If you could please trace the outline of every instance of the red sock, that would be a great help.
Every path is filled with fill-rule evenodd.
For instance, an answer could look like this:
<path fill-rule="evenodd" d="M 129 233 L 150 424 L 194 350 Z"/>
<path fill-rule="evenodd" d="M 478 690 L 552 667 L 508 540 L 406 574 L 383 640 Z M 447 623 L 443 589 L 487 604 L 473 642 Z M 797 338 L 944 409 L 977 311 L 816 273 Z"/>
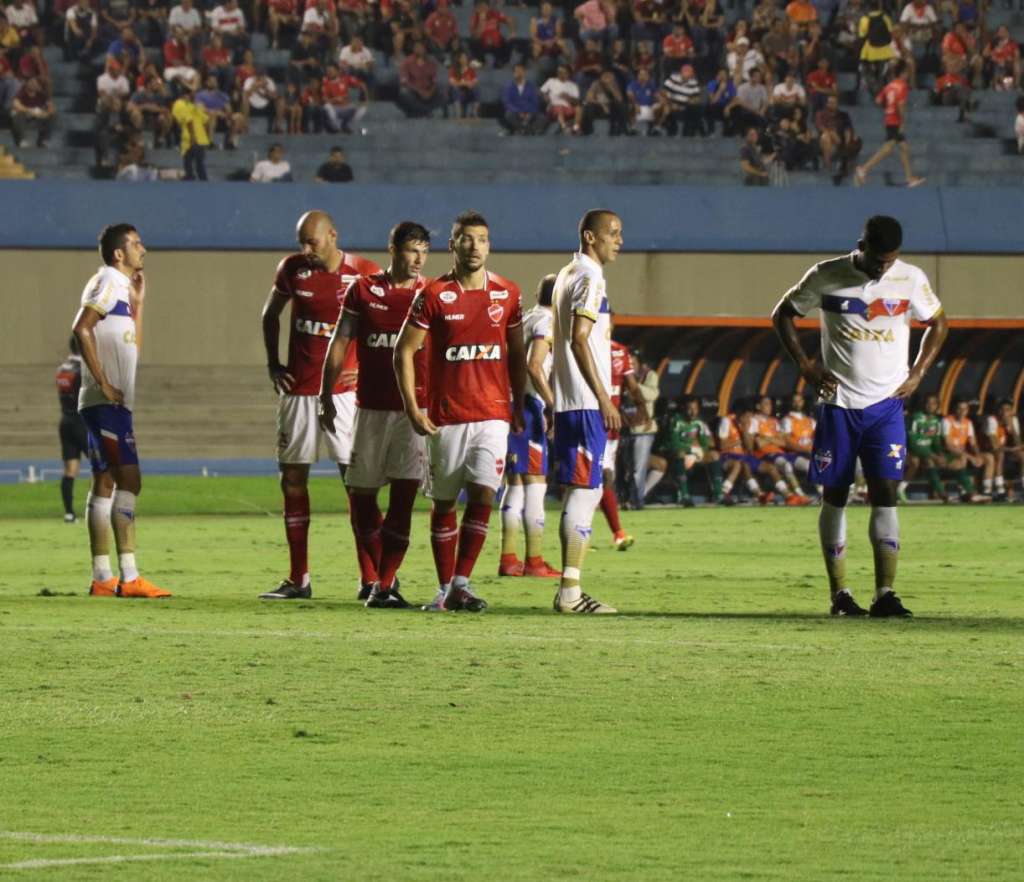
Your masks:
<path fill-rule="evenodd" d="M 614 488 L 609 485 L 605 485 L 603 491 L 600 503 L 601 508 L 613 533 L 617 535 L 618 533 L 622 532 L 617 499 Z"/>
<path fill-rule="evenodd" d="M 454 509 L 442 515 L 432 510 L 431 517 L 431 543 L 439 584 L 443 586 L 451 582 L 455 565 L 455 556 L 459 533 L 457 515 Z"/>
<path fill-rule="evenodd" d="M 412 480 L 396 480 L 391 483 L 388 511 L 383 523 L 381 535 L 382 547 L 379 570 L 379 580 L 382 587 L 389 588 L 393 585 L 394 579 L 408 549 L 412 512 L 420 482 Z"/>
<path fill-rule="evenodd" d="M 486 538 L 488 530 L 488 524 L 492 509 L 492 505 L 472 504 L 467 505 L 463 517 L 458 544 L 458 553 L 455 568 L 455 575 L 469 578 Z"/>
<path fill-rule="evenodd" d="M 382 516 L 375 496 L 349 493 L 350 517 L 354 536 L 361 581 L 368 584 L 378 582 L 378 567 L 381 555 L 381 532 Z"/>
<path fill-rule="evenodd" d="M 284 499 L 284 517 L 286 537 L 289 546 L 290 564 L 290 581 L 301 586 L 308 575 L 308 536 L 310 517 L 309 497 L 306 491 L 299 495 L 285 494 Z"/>

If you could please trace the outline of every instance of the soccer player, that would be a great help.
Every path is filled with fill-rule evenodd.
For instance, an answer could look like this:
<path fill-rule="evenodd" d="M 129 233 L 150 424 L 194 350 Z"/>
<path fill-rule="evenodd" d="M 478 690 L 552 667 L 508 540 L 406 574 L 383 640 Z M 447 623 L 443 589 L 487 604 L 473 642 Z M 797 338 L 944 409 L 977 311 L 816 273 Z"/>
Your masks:
<path fill-rule="evenodd" d="M 923 411 L 918 411 L 912 415 L 908 433 L 908 452 L 904 480 L 899 483 L 898 495 L 900 502 L 907 502 L 906 489 L 909 483 L 916 475 L 919 468 L 923 465 L 926 470 L 930 488 L 935 498 L 949 501 L 940 477 L 939 468 L 945 461 L 945 452 L 942 437 L 942 418 L 939 414 L 940 406 L 939 396 L 931 394 L 926 397 Z"/>
<path fill-rule="evenodd" d="M 900 159 L 908 187 L 916 187 L 925 183 L 925 178 L 913 176 L 910 163 L 909 150 L 905 134 L 906 105 L 910 90 L 907 80 L 904 61 L 897 61 L 894 66 L 894 77 L 879 93 L 875 99 L 884 109 L 885 142 L 872 157 L 855 171 L 855 185 L 862 186 L 871 170 L 891 153 L 898 144 Z"/>
<path fill-rule="evenodd" d="M 78 407 L 88 431 L 88 443 L 93 479 L 86 506 L 93 572 L 89 595 L 149 598 L 170 597 L 169 593 L 140 576 L 135 559 L 136 544 L 135 515 L 137 498 L 141 490 L 141 473 L 133 430 L 133 415 L 136 366 L 141 343 L 146 285 L 144 273 L 145 248 L 136 229 L 128 223 L 106 226 L 99 236 L 99 248 L 104 265 L 87 281 L 73 327 L 87 371 L 83 372 Z M 114 578 L 109 555 L 112 525 L 121 578 Z"/>
<path fill-rule="evenodd" d="M 448 245 L 454 260 L 453 270 L 427 284 L 414 300 L 395 347 L 394 364 L 405 412 L 417 433 L 427 436 L 430 477 L 432 549 L 439 583 L 438 594 L 427 610 L 480 612 L 487 603 L 471 591 L 471 573 L 486 539 L 490 516 L 505 467 L 509 429 L 521 431 L 527 371 L 519 287 L 485 268 L 490 249 L 487 219 L 475 212 L 466 212 L 456 217 Z M 416 400 L 415 354 L 425 343 L 429 377 L 427 414 L 421 411 Z M 463 488 L 468 497 L 461 528 L 457 529 L 456 499 Z"/>
<path fill-rule="evenodd" d="M 562 577 L 553 605 L 558 613 L 609 614 L 618 610 L 582 592 L 580 583 L 582 563 L 592 532 L 593 514 L 601 497 L 602 465 L 608 433 L 621 428 L 621 417 L 612 400 L 610 329 L 610 310 L 603 267 L 616 259 L 622 246 L 622 220 L 608 209 L 592 209 L 585 214 L 579 224 L 580 249 L 557 276 L 553 298 L 554 321 L 555 447 L 559 480 L 564 485 L 563 508 L 560 521 Z"/>
<path fill-rule="evenodd" d="M 805 476 L 809 474 L 814 431 L 816 424 L 814 418 L 806 413 L 806 400 L 802 392 L 794 392 L 790 399 L 790 409 L 781 421 L 780 426 L 785 445 L 784 462 L 790 465 L 792 470 Z"/>
<path fill-rule="evenodd" d="M 538 285 L 536 305 L 525 314 L 522 323 L 527 362 L 527 386 L 524 407 L 524 429 L 509 434 L 506 473 L 506 489 L 502 502 L 502 544 L 498 575 L 556 578 L 562 575 L 544 560 L 542 551 L 545 520 L 544 501 L 547 489 L 548 451 L 548 431 L 555 397 L 550 384 L 552 319 L 551 301 L 555 278 L 554 274 L 543 277 Z M 521 525 L 526 529 L 526 561 L 520 561 L 517 556 L 518 536 Z"/>
<path fill-rule="evenodd" d="M 676 504 L 685 507 L 694 507 L 694 502 L 689 492 L 688 473 L 698 465 L 703 464 L 708 471 L 712 493 L 712 502 L 721 503 L 723 499 L 722 468 L 718 451 L 713 448 L 713 437 L 708 426 L 700 417 L 700 402 L 695 396 L 687 395 L 682 398 L 682 411 L 667 415 L 662 431 L 655 443 L 655 454 L 651 456 L 647 482 L 652 490 L 667 470 L 676 482 Z"/>
<path fill-rule="evenodd" d="M 617 550 L 626 551 L 635 543 L 634 537 L 624 531 L 621 524 L 615 485 L 615 472 L 621 429 L 609 430 L 602 463 L 602 482 L 603 486 L 600 506 L 612 532 L 614 545 Z M 620 410 L 623 386 L 628 391 L 637 411 L 638 422 L 645 423 L 648 418 L 647 408 L 633 369 L 632 357 L 628 347 L 611 339 L 611 401 L 616 410 Z"/>
<path fill-rule="evenodd" d="M 745 432 L 751 453 L 759 460 L 758 472 L 768 475 L 773 482 L 775 490 L 782 496 L 787 506 L 801 506 L 810 504 L 810 499 L 803 495 L 791 462 L 786 457 L 786 438 L 779 421 L 774 414 L 774 403 L 772 397 L 764 394 L 758 400 Z"/>
<path fill-rule="evenodd" d="M 811 480 L 824 486 L 824 499 L 819 518 L 819 534 L 830 586 L 832 615 L 866 615 L 854 599 L 846 579 L 846 504 L 858 456 L 862 462 L 871 504 L 869 535 L 874 552 L 875 596 L 869 614 L 878 617 L 910 615 L 893 590 L 899 553 L 897 485 L 903 474 L 907 440 L 904 422 L 904 399 L 912 395 L 938 354 L 948 331 L 943 310 L 923 271 L 899 259 L 903 230 L 896 219 L 886 216 L 870 216 L 854 253 L 817 263 L 778 303 L 771 318 L 782 342 L 809 386 L 820 396 L 812 455 Z M 821 364 L 811 359 L 800 342 L 794 320 L 816 308 L 821 310 Z M 913 366 L 908 370 L 911 317 L 928 324 Z"/>
<path fill-rule="evenodd" d="M 60 487 L 64 510 L 64 523 L 75 523 L 76 519 L 73 502 L 74 482 L 79 473 L 81 455 L 88 452 L 88 439 L 87 430 L 78 410 L 78 404 L 82 374 L 82 362 L 79 345 L 76 337 L 72 335 L 69 342 L 69 356 L 57 367 L 56 382 L 61 415 L 59 427 L 63 466 L 63 474 Z"/>
<path fill-rule="evenodd" d="M 962 502 L 990 503 L 991 497 L 995 460 L 992 453 L 980 451 L 970 414 L 971 406 L 970 401 L 958 399 L 953 402 L 953 412 L 943 418 L 942 433 L 947 467 L 957 472 L 961 488 L 960 498 Z M 981 469 L 983 478 L 983 490 L 981 494 L 975 493 L 976 486 L 969 467 Z"/>
<path fill-rule="evenodd" d="M 297 237 L 301 250 L 281 260 L 261 316 L 269 376 L 279 399 L 277 423 L 280 484 L 284 499 L 284 519 L 290 559 L 290 573 L 276 589 L 260 595 L 261 600 L 300 599 L 312 597 L 308 560 L 308 536 L 310 517 L 308 482 L 310 465 L 319 459 L 321 444 L 325 444 L 329 456 L 337 463 L 343 479 L 350 456 L 355 403 L 356 349 L 350 346 L 346 353 L 349 358 L 333 390 L 337 414 L 334 433 L 324 433 L 318 422 L 318 395 L 325 356 L 338 319 L 345 289 L 361 275 L 380 272 L 376 263 L 340 250 L 337 230 L 331 217 L 323 211 L 309 211 L 297 223 Z M 279 362 L 279 319 L 288 303 L 291 307 L 287 367 Z M 361 569 L 369 570 L 366 551 L 357 546 Z M 363 579 L 359 597 L 365 600 L 372 589 Z"/>
<path fill-rule="evenodd" d="M 1024 450 L 1018 417 L 1013 411 L 1013 404 L 1007 399 L 1001 399 L 997 405 L 996 412 L 986 417 L 985 433 L 995 461 L 995 501 L 1000 502 L 1008 501 L 1012 494 L 1006 484 L 1005 470 L 1009 461 L 1017 459 L 1022 489 L 1024 491 Z"/>
<path fill-rule="evenodd" d="M 724 464 L 723 503 L 729 505 L 734 503 L 731 492 L 738 479 L 743 480 L 752 499 L 756 499 L 763 505 L 771 501 L 774 494 L 762 491 L 751 469 L 758 469 L 760 462 L 748 453 L 744 444 L 744 428 L 750 421 L 750 407 L 741 401 L 734 402 L 735 412 L 721 417 L 718 425 L 717 438 L 720 455 L 720 462 Z"/>
<path fill-rule="evenodd" d="M 406 418 L 393 367 L 394 347 L 411 303 L 426 282 L 420 274 L 429 254 L 430 232 L 417 222 L 405 221 L 392 228 L 389 238 L 390 265 L 386 271 L 365 275 L 352 282 L 344 296 L 344 305 L 325 359 L 320 387 L 320 426 L 329 436 L 336 432 L 337 409 L 334 390 L 353 339 L 358 351 L 357 403 L 351 461 L 345 477 L 350 497 L 350 517 L 356 544 L 364 550 L 361 579 L 372 586 L 364 605 L 373 608 L 405 608 L 409 606 L 396 588 L 396 574 L 408 548 L 413 506 L 425 469 L 424 441 Z M 417 353 L 417 406 L 425 407 L 424 377 L 421 353 Z M 390 485 L 388 512 L 383 518 L 378 503 L 378 492 L 385 483 Z"/>

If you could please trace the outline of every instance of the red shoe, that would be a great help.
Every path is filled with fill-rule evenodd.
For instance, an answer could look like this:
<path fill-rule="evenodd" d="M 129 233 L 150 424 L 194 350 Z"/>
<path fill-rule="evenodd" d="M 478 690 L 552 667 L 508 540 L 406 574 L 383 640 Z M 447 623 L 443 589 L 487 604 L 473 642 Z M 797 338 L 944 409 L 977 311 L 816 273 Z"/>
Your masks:
<path fill-rule="evenodd" d="M 151 583 L 140 576 L 129 582 L 119 582 L 117 586 L 117 596 L 124 598 L 161 598 L 172 597 L 171 593 Z"/>
<path fill-rule="evenodd" d="M 518 559 L 514 553 L 512 554 L 503 554 L 500 559 L 498 576 L 519 577 L 524 575 L 524 563 Z"/>
<path fill-rule="evenodd" d="M 785 505 L 790 506 L 805 506 L 811 504 L 811 499 L 800 494 L 795 493 L 786 497 L 785 501 Z"/>
<path fill-rule="evenodd" d="M 113 577 L 104 581 L 93 580 L 90 587 L 89 594 L 91 596 L 112 597 L 116 595 L 117 581 L 117 577 Z"/>
<path fill-rule="evenodd" d="M 540 557 L 536 558 L 528 558 L 525 562 L 523 572 L 524 576 L 547 578 L 561 578 L 561 571 L 555 569 Z"/>
<path fill-rule="evenodd" d="M 773 502 L 774 498 L 774 493 L 770 491 L 760 493 L 758 497 L 758 501 L 760 505 L 767 505 Z"/>

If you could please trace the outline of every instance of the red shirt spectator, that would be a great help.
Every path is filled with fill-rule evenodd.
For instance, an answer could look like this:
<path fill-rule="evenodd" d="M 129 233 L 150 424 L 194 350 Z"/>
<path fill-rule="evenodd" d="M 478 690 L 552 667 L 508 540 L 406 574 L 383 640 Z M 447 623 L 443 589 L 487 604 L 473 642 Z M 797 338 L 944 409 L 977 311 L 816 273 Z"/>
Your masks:
<path fill-rule="evenodd" d="M 972 54 L 975 46 L 975 38 L 964 29 L 958 28 L 946 34 L 941 43 L 941 50 L 943 54 L 950 54 L 965 58 L 968 54 Z"/>
<path fill-rule="evenodd" d="M 1019 45 L 1013 39 L 1009 37 L 1009 33 L 1005 26 L 1000 26 L 996 33 L 995 38 L 989 43 L 988 54 L 992 61 L 997 64 L 1007 66 L 1013 65 L 1020 55 Z"/>
<path fill-rule="evenodd" d="M 336 77 L 325 77 L 322 82 L 321 93 L 323 103 L 343 107 L 349 104 L 350 88 L 361 92 L 364 86 L 361 80 L 344 72 Z"/>
<path fill-rule="evenodd" d="M 805 83 L 811 93 L 819 93 L 832 94 L 836 86 L 836 76 L 828 69 L 827 62 L 823 64 L 820 62 L 818 67 L 807 75 L 805 79 Z"/>
<path fill-rule="evenodd" d="M 176 67 L 191 66 L 190 52 L 189 47 L 186 42 L 173 38 L 166 41 L 163 47 L 163 55 L 165 67 Z"/>
<path fill-rule="evenodd" d="M 427 17 L 424 27 L 427 35 L 434 44 L 442 48 L 446 47 L 458 35 L 458 24 L 456 18 L 449 8 L 447 0 L 438 0 L 437 8 Z"/>
<path fill-rule="evenodd" d="M 202 61 L 205 67 L 210 68 L 216 68 L 228 66 L 231 60 L 231 52 L 225 46 L 215 47 L 211 45 L 207 45 L 202 50 Z"/>
<path fill-rule="evenodd" d="M 49 81 L 49 69 L 46 61 L 42 54 L 32 51 L 30 51 L 22 55 L 18 65 L 18 78 L 25 82 L 34 77 L 47 82 Z"/>
<path fill-rule="evenodd" d="M 884 126 L 889 127 L 900 127 L 903 122 L 903 109 L 909 94 L 909 86 L 903 78 L 897 78 L 883 88 L 876 99 L 876 103 L 881 104 L 884 109 Z"/>
<path fill-rule="evenodd" d="M 665 37 L 662 43 L 662 50 L 665 57 L 676 60 L 693 57 L 694 46 L 693 42 L 681 27 L 676 26 L 673 31 Z"/>
<path fill-rule="evenodd" d="M 969 84 L 963 75 L 956 73 L 947 72 L 936 78 L 935 82 L 934 89 L 937 94 L 941 94 L 945 89 L 958 87 L 969 88 Z"/>
<path fill-rule="evenodd" d="M 489 7 L 485 2 L 480 2 L 471 19 L 471 32 L 485 48 L 501 47 L 506 41 L 501 27 L 511 24 L 511 19 L 500 11 Z"/>
<path fill-rule="evenodd" d="M 419 55 L 415 53 L 406 57 L 399 66 L 400 82 L 401 86 L 409 89 L 421 96 L 431 96 L 436 92 L 437 82 L 437 64 L 426 54 Z M 417 44 L 418 51 L 423 44 Z"/>
<path fill-rule="evenodd" d="M 478 77 L 476 69 L 469 65 L 460 72 L 457 66 L 454 65 L 449 68 L 448 74 L 450 84 L 457 87 L 466 88 L 473 88 L 477 85 Z"/>

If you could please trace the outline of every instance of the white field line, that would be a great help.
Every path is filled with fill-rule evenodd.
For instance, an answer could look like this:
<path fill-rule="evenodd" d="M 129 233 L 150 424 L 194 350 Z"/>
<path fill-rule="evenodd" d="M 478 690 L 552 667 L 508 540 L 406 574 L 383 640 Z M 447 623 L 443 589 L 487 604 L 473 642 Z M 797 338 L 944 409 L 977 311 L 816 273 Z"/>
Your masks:
<path fill-rule="evenodd" d="M 120 854 L 92 857 L 39 859 L 24 860 L 0 865 L 0 869 L 24 870 L 88 864 L 110 864 L 134 862 L 169 860 L 210 859 L 238 859 L 311 853 L 321 849 L 284 846 L 273 846 L 200 840 L 186 840 L 151 838 L 135 838 L 66 834 L 43 834 L 14 831 L 0 831 L 0 839 L 23 841 L 41 844 L 101 844 L 139 846 L 168 849 L 191 848 L 196 850 L 187 852 L 173 851 L 144 854 Z"/>

